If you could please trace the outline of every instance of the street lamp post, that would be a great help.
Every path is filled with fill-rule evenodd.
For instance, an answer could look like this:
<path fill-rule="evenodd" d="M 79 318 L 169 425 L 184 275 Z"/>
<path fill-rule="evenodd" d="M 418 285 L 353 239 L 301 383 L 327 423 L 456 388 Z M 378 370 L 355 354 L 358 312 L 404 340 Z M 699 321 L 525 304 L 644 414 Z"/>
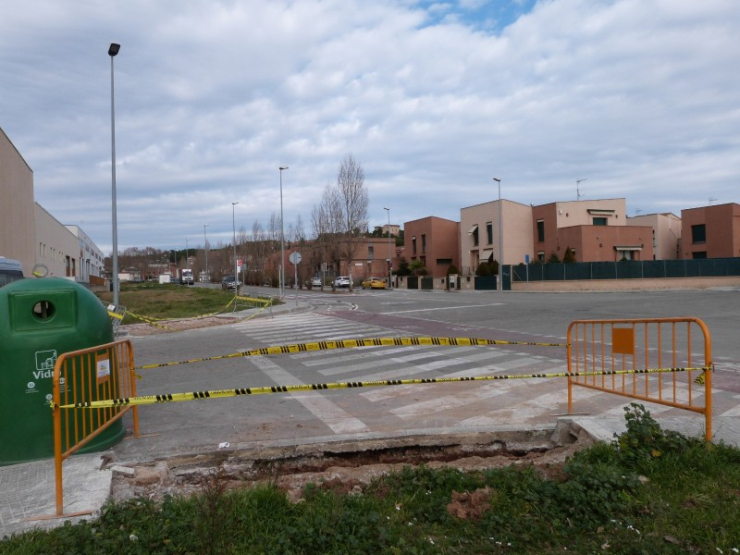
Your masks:
<path fill-rule="evenodd" d="M 503 262 L 504 258 L 503 251 L 503 232 L 502 217 L 501 184 L 501 179 L 495 177 L 492 179 L 498 183 L 498 208 L 499 246 L 499 256 L 500 258 L 498 268 L 498 289 L 501 293 L 503 290 Z"/>
<path fill-rule="evenodd" d="M 281 221 L 281 250 L 280 273 L 280 295 L 283 299 L 285 292 L 285 282 L 284 261 L 285 263 L 284 250 L 285 245 L 284 238 L 284 229 L 283 206 L 282 183 L 282 171 L 290 168 L 287 166 L 279 166 L 280 184 L 280 199 Z"/>
<path fill-rule="evenodd" d="M 388 257 L 389 279 L 389 289 L 392 289 L 392 254 L 391 239 L 390 216 L 390 208 L 384 207 L 387 212 L 388 220 Z"/>
<path fill-rule="evenodd" d="M 116 180 L 116 159 L 115 136 L 114 84 L 114 58 L 118 53 L 120 49 L 120 45 L 115 43 L 111 43 L 108 51 L 111 61 L 111 141 L 112 163 L 112 270 L 113 304 L 118 306 L 119 300 L 118 256 L 117 217 Z"/>
<path fill-rule="evenodd" d="M 204 239 L 205 261 L 205 266 L 207 283 L 210 282 L 209 270 L 208 263 L 208 245 L 206 232 L 206 228 L 207 228 L 209 224 L 205 224 L 203 225 L 204 229 Z"/>
<path fill-rule="evenodd" d="M 232 215 L 233 237 L 233 252 L 235 269 L 234 278 L 235 292 L 235 296 L 238 295 L 238 264 L 236 250 L 236 245 L 235 222 L 235 207 L 239 202 L 232 202 Z M 234 311 L 236 311 L 236 300 L 234 306 Z"/>

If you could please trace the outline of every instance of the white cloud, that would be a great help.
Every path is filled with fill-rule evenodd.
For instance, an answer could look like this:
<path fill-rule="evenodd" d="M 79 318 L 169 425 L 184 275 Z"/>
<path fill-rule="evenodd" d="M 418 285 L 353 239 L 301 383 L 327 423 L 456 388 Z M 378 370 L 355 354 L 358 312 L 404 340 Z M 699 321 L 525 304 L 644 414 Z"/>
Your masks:
<path fill-rule="evenodd" d="M 85 222 L 84 229 L 102 248 L 109 248 L 110 174 L 110 41 L 123 45 L 115 63 L 120 246 L 178 246 L 191 236 L 191 247 L 202 240 L 202 225 L 228 242 L 232 202 L 238 201 L 236 226 L 250 229 L 255 218 L 264 224 L 279 209 L 278 165 L 290 165 L 284 182 L 286 225 L 301 215 L 307 228 L 311 209 L 345 153 L 353 153 L 365 168 L 371 203 L 370 225 L 385 223 L 387 205 L 396 223 L 431 215 L 458 219 L 459 208 L 493 199 L 492 175 L 502 177 L 504 197 L 527 204 L 575 199 L 575 180 L 583 178 L 585 198 L 627 196 L 628 207 L 675 212 L 705 203 L 710 196 L 721 202 L 737 202 L 739 122 L 740 56 L 735 42 L 740 24 L 740 4 L 732 0 L 677 2 L 673 0 L 542 0 L 519 18 L 527 2 L 439 2 L 332 0 L 231 0 L 74 2 L 67 0 L 25 2 L 11 0 L 0 17 L 0 124 L 34 170 L 36 199 L 62 222 Z"/>

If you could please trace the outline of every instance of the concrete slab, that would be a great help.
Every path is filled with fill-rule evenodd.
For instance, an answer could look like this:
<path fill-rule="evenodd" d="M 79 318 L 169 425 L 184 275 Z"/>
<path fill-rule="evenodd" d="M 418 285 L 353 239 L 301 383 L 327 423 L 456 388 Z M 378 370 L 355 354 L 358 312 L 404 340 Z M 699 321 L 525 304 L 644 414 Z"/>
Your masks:
<path fill-rule="evenodd" d="M 73 456 L 65 462 L 63 467 L 64 485 L 64 514 L 87 513 L 83 515 L 56 517 L 55 476 L 53 460 L 45 460 L 0 467 L 0 538 L 36 528 L 47 529 L 62 525 L 68 521 L 73 523 L 96 517 L 110 495 L 112 475 L 111 471 L 102 469 L 104 460 L 101 454 Z"/>

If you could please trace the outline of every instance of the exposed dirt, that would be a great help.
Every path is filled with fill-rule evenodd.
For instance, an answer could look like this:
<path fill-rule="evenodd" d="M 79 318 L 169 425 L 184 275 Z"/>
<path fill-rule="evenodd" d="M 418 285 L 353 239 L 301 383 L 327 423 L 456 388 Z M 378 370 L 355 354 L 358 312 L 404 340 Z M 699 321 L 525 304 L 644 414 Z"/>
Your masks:
<path fill-rule="evenodd" d="M 225 450 L 203 455 L 186 456 L 125 465 L 113 465 L 112 500 L 121 501 L 134 497 L 143 497 L 160 500 L 166 495 L 180 496 L 252 487 L 257 484 L 272 483 L 285 492 L 292 503 L 302 500 L 304 486 L 311 484 L 343 494 L 360 495 L 372 480 L 401 470 L 405 467 L 423 465 L 431 469 L 449 467 L 469 472 L 515 465 L 535 465 L 546 479 L 562 479 L 562 464 L 575 452 L 593 443 L 584 432 L 565 430 L 554 441 L 551 432 L 502 432 L 495 435 L 471 434 L 453 438 L 407 438 L 403 440 L 374 441 L 305 447 L 303 451 L 279 448 L 265 449 L 258 452 Z M 477 518 L 492 492 L 481 491 L 454 496 L 448 510 L 464 518 Z"/>

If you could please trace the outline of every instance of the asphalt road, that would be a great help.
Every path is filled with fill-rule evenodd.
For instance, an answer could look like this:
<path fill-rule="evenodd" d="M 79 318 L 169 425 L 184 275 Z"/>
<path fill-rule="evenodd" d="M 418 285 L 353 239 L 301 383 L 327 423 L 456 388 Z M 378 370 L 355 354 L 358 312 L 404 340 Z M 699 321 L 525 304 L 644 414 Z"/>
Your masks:
<path fill-rule="evenodd" d="M 350 292 L 288 291 L 287 306 L 304 307 L 301 311 L 210 328 L 133 338 L 137 366 L 213 357 L 265 346 L 349 338 L 415 335 L 460 336 L 563 344 L 570 321 L 578 319 L 677 317 L 688 316 L 703 319 L 711 331 L 724 403 L 715 402 L 720 411 L 734 411 L 740 390 L 739 289 L 724 290 L 547 294 L 481 292 L 363 291 Z M 386 437 L 390 435 L 547 427 L 567 411 L 564 383 L 554 380 L 531 382 L 512 380 L 504 382 L 478 382 L 281 393 L 139 407 L 143 438 L 122 442 L 112 450 L 117 460 L 144 460 L 176 454 L 210 451 L 225 445 L 247 447 Z M 236 388 L 502 373 L 561 372 L 567 367 L 564 349 L 494 347 L 380 347 L 204 361 L 139 371 L 138 394 L 147 395 Z M 603 394 L 579 393 L 578 411 L 585 414 L 619 415 L 626 400 L 613 396 L 606 402 Z"/>

